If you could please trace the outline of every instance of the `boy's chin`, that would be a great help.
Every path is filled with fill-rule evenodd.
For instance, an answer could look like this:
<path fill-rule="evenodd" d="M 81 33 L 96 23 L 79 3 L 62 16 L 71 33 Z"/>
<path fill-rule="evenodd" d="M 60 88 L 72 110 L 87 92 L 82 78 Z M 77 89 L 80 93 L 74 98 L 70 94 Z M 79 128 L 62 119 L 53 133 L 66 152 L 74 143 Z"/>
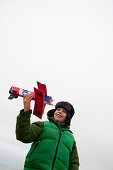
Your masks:
<path fill-rule="evenodd" d="M 61 120 L 57 118 L 55 118 L 56 121 L 61 122 Z"/>

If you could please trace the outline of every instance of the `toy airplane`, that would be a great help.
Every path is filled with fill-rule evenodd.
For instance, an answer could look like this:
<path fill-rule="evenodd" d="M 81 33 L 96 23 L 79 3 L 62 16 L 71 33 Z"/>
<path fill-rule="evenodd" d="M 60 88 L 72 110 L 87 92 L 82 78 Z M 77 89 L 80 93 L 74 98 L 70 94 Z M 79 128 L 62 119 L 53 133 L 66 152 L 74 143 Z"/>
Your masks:
<path fill-rule="evenodd" d="M 46 86 L 45 84 L 41 84 L 41 83 L 37 81 L 38 88 L 37 90 L 34 86 L 34 92 L 31 92 L 27 90 L 20 88 L 19 88 L 12 86 L 9 91 L 10 95 L 8 98 L 9 99 L 18 98 L 18 96 L 24 97 L 23 96 L 28 93 L 33 93 L 33 99 L 31 100 L 35 100 L 35 102 L 33 114 L 39 118 L 41 119 L 44 111 L 45 105 L 47 104 L 54 105 L 51 102 L 53 101 L 51 96 L 47 96 L 47 91 Z"/>

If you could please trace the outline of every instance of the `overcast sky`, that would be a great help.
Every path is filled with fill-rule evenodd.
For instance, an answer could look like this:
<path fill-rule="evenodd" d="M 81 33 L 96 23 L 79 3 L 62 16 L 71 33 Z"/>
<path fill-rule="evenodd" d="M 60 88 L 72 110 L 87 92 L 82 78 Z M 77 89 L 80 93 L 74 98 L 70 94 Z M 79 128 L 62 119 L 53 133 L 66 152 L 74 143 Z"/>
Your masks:
<path fill-rule="evenodd" d="M 1 88 L 0 89 L 0 111 L 0 163 L 19 170 L 23 169 L 24 159 L 29 149 L 30 144 L 24 144 L 16 140 L 15 133 L 16 118 L 23 106 L 22 97 L 11 101 L 8 100 L 8 92 L 11 86 L 19 87 L 33 91 L 33 87 L 36 87 L 36 81 L 47 84 L 48 95 L 52 96 L 54 100 L 54 103 L 63 100 L 70 102 L 75 108 L 76 112 L 71 125 L 71 130 L 73 131 L 77 144 L 80 161 L 80 170 L 113 170 L 113 132 L 113 80 L 113 0 L 40 0 L 42 1 L 36 0 L 0 0 L 0 75 Z M 52 106 L 46 106 L 42 121 L 47 120 L 46 115 L 47 111 L 53 108 Z M 31 122 L 40 120 L 33 115 L 32 114 Z M 32 101 L 32 110 L 35 104 Z"/>

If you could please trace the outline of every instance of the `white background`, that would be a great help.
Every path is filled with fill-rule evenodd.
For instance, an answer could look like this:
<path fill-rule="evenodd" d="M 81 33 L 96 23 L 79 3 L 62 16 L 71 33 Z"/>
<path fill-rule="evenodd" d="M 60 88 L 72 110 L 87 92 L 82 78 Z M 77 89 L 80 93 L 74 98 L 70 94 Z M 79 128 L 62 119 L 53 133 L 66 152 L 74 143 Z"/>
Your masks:
<path fill-rule="evenodd" d="M 71 130 L 73 131 L 77 144 L 80 161 L 80 170 L 113 170 L 113 135 L 112 131 L 113 127 L 113 47 L 113 0 L 56 0 L 31 0 L 0 0 L 0 83 L 0 138 L 0 164 L 4 164 L 18 170 L 22 170 L 25 156 L 29 149 L 30 144 L 24 144 L 16 140 L 15 132 L 16 118 L 23 106 L 22 97 L 11 101 L 8 98 L 8 92 L 11 86 L 21 87 L 22 88 L 33 91 L 33 87 L 36 87 L 36 80 L 47 85 L 48 95 L 52 96 L 54 100 L 54 103 L 63 100 L 70 102 L 75 108 L 76 112 L 71 125 Z M 52 106 L 46 106 L 42 121 L 47 120 L 46 115 L 47 111 L 53 108 Z M 32 114 L 31 122 L 40 120 Z M 34 106 L 34 102 L 32 102 L 32 110 Z"/>

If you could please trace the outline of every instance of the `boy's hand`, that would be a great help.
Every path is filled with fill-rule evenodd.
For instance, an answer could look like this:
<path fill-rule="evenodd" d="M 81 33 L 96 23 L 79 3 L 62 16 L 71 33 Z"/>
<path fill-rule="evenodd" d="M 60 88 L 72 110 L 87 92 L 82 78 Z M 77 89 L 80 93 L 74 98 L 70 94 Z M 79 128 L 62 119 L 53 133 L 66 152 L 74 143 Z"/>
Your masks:
<path fill-rule="evenodd" d="M 30 109 L 30 107 L 31 101 L 33 97 L 33 93 L 28 93 L 30 94 L 25 94 L 23 97 L 24 111 L 25 113 L 25 111 L 29 111 Z"/>

